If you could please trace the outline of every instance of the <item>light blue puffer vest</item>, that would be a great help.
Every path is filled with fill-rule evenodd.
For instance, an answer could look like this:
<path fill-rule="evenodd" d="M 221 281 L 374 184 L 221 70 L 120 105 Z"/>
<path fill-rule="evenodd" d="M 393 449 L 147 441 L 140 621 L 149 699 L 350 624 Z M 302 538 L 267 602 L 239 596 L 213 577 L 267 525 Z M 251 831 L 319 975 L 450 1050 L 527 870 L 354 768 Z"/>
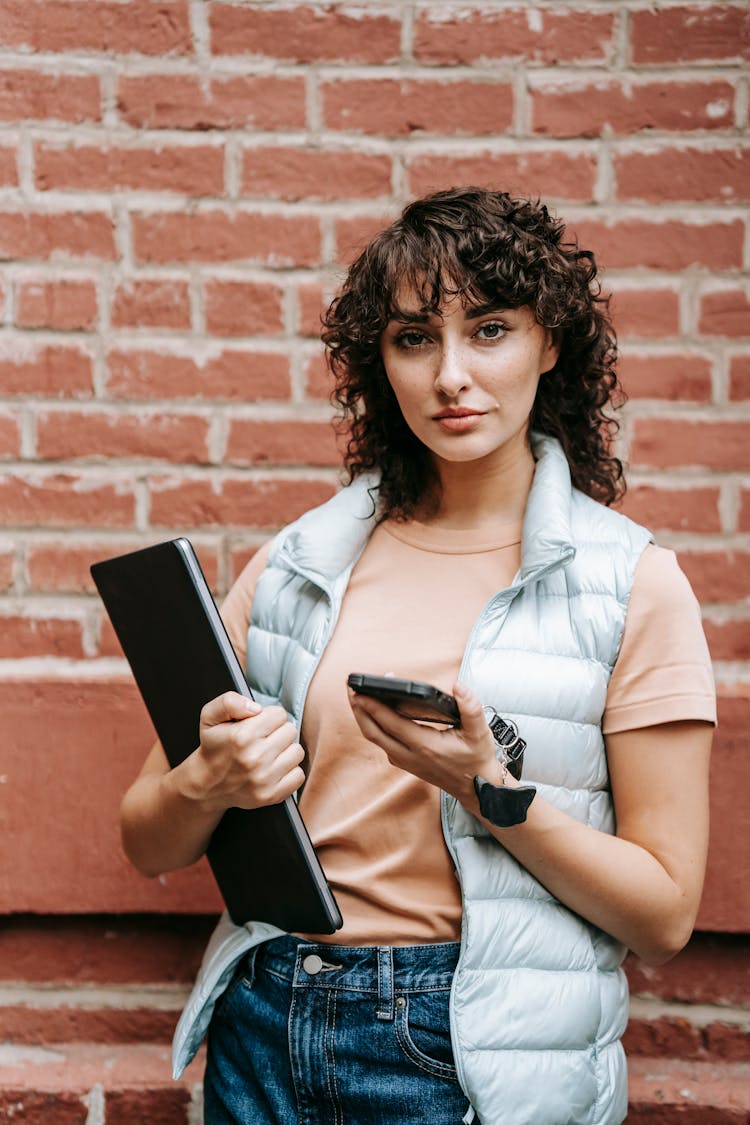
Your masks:
<path fill-rule="evenodd" d="M 627 1018 L 627 984 L 620 967 L 625 951 L 621 945 L 560 904 L 454 799 L 442 794 L 442 829 L 455 863 L 463 894 L 462 949 L 452 992 L 451 1031 L 460 1082 L 483 1125 L 617 1125 L 628 1109 L 625 1062 L 620 1040 Z M 523 526 L 521 566 L 511 586 L 492 597 L 475 623 L 464 653 L 460 675 L 487 704 L 516 721 L 528 743 L 523 777 L 537 785 L 540 795 L 577 819 L 611 834 L 614 824 L 601 724 L 608 683 L 620 646 L 635 566 L 650 537 L 648 532 L 571 488 L 568 465 L 555 439 L 534 436 L 537 465 Z M 374 528 L 372 480 L 361 478 L 321 507 L 308 513 L 278 535 L 255 594 L 247 664 L 249 681 L 258 699 L 281 702 L 299 727 L 309 682 L 333 630 L 351 571 Z M 233 925 L 224 915 L 209 944 L 199 976 L 174 1036 L 174 1069 L 178 1077 L 202 1041 L 214 1005 L 244 951 L 281 931 L 264 924 Z"/>

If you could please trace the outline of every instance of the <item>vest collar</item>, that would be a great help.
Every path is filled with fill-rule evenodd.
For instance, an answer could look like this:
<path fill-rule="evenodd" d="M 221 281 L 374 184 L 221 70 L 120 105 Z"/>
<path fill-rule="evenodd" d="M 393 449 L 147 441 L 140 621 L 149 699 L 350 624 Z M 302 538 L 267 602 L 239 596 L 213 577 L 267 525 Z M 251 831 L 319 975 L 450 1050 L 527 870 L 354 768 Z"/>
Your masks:
<path fill-rule="evenodd" d="M 281 533 L 271 553 L 271 560 L 299 571 L 328 592 L 351 568 L 359 557 L 380 518 L 377 492 L 378 476 L 366 473 L 323 505 L 308 512 Z M 567 565 L 575 555 L 571 531 L 572 488 L 568 464 L 559 442 L 546 434 L 532 433 L 531 441 L 536 467 L 523 522 L 521 568 L 513 589 L 526 584 L 559 565 Z"/>

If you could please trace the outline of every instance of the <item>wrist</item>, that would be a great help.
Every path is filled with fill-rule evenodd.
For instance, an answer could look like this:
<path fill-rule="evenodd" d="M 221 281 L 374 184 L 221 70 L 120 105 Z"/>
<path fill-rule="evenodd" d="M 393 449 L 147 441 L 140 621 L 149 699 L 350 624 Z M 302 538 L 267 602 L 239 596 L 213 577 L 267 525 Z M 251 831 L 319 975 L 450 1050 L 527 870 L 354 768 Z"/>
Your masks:
<path fill-rule="evenodd" d="M 189 808 L 192 814 L 218 820 L 228 806 L 220 801 L 212 791 L 209 781 L 209 772 L 199 748 L 163 778 L 164 783 L 173 799 L 183 806 Z"/>

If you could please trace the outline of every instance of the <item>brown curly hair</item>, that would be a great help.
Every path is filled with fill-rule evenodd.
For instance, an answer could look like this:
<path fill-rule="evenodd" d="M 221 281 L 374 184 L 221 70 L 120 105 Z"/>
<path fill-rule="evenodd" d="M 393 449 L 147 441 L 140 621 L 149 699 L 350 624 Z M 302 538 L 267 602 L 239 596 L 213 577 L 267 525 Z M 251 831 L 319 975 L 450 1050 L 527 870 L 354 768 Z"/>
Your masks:
<path fill-rule="evenodd" d="M 616 339 L 600 289 L 594 255 L 565 240 L 564 226 L 542 203 L 477 188 L 445 190 L 410 203 L 397 221 L 376 236 L 351 267 L 341 291 L 324 314 L 322 338 L 336 383 L 332 398 L 339 408 L 339 423 L 349 435 L 344 462 L 350 480 L 371 469 L 381 472 L 379 498 L 384 514 L 401 519 L 410 517 L 419 504 L 440 493 L 437 476 L 428 452 L 407 426 L 385 373 L 380 350 L 381 334 L 390 320 L 404 315 L 398 306 L 398 294 L 405 286 L 418 295 L 424 314 L 437 314 L 446 301 L 457 295 L 469 306 L 494 302 L 505 308 L 531 307 L 540 326 L 558 331 L 561 347 L 556 366 L 541 378 L 530 420 L 532 429 L 558 438 L 568 460 L 575 487 L 608 505 L 625 491 L 622 464 L 610 451 L 619 424 L 605 411 L 625 400 L 615 372 Z"/>

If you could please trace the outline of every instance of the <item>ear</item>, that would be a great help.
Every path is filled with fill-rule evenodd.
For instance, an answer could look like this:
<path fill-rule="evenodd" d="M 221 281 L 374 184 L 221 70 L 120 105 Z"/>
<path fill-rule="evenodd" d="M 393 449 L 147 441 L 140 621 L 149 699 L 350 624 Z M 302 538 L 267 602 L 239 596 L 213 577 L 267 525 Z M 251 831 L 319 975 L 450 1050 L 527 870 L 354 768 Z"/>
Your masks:
<path fill-rule="evenodd" d="M 561 327 L 555 327 L 546 329 L 546 342 L 542 357 L 542 361 L 541 374 L 545 374 L 552 370 L 558 361 L 562 346 L 563 340 L 563 331 Z"/>

